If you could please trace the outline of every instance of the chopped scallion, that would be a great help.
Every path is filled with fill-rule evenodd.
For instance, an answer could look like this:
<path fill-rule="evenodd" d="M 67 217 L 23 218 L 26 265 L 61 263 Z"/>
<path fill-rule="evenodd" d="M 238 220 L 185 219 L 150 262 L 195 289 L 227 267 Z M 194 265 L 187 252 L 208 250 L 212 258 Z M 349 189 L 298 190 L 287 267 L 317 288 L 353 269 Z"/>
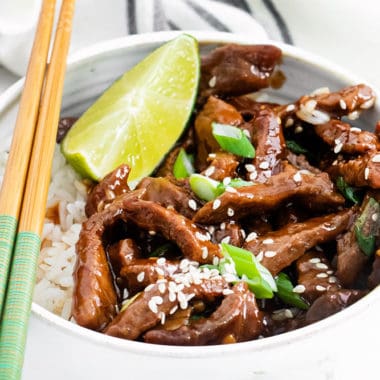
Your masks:
<path fill-rule="evenodd" d="M 376 237 L 378 236 L 380 228 L 380 205 L 374 198 L 370 198 L 367 203 L 362 213 L 355 223 L 354 229 L 358 245 L 365 255 L 370 256 L 374 253 L 376 246 Z M 376 214 L 378 217 L 374 218 L 372 216 Z"/>
<path fill-rule="evenodd" d="M 212 132 L 214 137 L 222 149 L 226 151 L 237 155 L 242 157 L 249 158 L 255 158 L 255 150 L 253 146 L 247 137 L 242 130 L 236 127 L 229 125 L 212 122 Z"/>
<path fill-rule="evenodd" d="M 190 155 L 187 154 L 185 150 L 182 147 L 179 152 L 173 167 L 173 173 L 175 178 L 177 179 L 181 179 L 189 177 L 193 172 L 194 174 L 194 169 Z"/>
<path fill-rule="evenodd" d="M 282 272 L 275 277 L 278 291 L 277 292 L 278 297 L 285 303 L 296 307 L 303 310 L 307 310 L 309 307 L 308 303 L 304 300 L 303 300 L 301 296 L 293 291 L 294 287 L 288 275 Z"/>
<path fill-rule="evenodd" d="M 336 181 L 336 183 L 337 187 L 344 197 L 355 204 L 358 204 L 361 200 L 361 195 L 359 190 L 349 186 L 345 181 L 343 177 L 339 176 Z"/>
<path fill-rule="evenodd" d="M 196 195 L 199 198 L 206 201 L 210 201 L 216 198 L 225 191 L 219 187 L 220 182 L 214 180 L 208 177 L 196 173 L 190 175 L 189 180 L 190 186 L 192 190 Z"/>
<path fill-rule="evenodd" d="M 226 259 L 231 259 L 234 263 L 236 272 L 239 277 L 248 284 L 251 291 L 259 298 L 273 298 L 273 291 L 277 291 L 277 286 L 270 272 L 262 265 L 258 262 L 256 258 L 251 252 L 229 244 L 223 243 L 221 245 L 223 254 Z"/>
<path fill-rule="evenodd" d="M 286 147 L 291 151 L 296 154 L 309 154 L 309 151 L 305 148 L 300 145 L 300 144 L 293 140 L 286 140 Z"/>

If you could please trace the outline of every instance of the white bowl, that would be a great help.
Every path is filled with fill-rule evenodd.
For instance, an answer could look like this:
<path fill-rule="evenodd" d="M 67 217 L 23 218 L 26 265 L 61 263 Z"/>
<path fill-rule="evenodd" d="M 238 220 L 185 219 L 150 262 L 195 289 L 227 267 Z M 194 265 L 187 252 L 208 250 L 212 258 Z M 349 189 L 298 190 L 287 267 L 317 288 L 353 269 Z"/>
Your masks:
<path fill-rule="evenodd" d="M 376 289 L 367 296 L 349 308 L 320 322 L 286 334 L 240 344 L 203 347 L 182 347 L 162 346 L 123 340 L 103 335 L 80 327 L 58 317 L 34 303 L 32 309 L 26 349 L 23 380 L 47 379 L 64 380 L 84 379 L 99 380 L 120 378 L 147 379 L 203 379 L 217 377 L 221 380 L 270 379 L 348 379 L 359 376 L 368 379 L 376 379 L 376 351 L 368 348 L 368 342 L 379 340 L 378 316 L 380 312 L 380 289 Z M 178 34 L 173 31 L 153 34 L 139 35 L 111 41 L 84 50 L 70 60 L 66 77 L 62 111 L 62 115 L 79 115 L 115 79 L 158 46 Z M 350 84 L 360 83 L 356 78 L 325 60 L 290 46 L 274 43 L 282 49 L 284 54 L 282 69 L 288 79 L 279 91 L 271 92 L 274 97 L 282 102 L 291 101 L 317 88 L 328 86 L 332 91 Z M 0 96 L 0 150 L 8 147 L 22 84 L 21 80 Z M 229 42 L 244 43 L 258 43 L 254 37 L 212 32 L 194 32 L 205 51 L 216 44 Z M 372 128 L 380 115 L 379 105 L 365 114 L 356 122 L 358 126 Z"/>

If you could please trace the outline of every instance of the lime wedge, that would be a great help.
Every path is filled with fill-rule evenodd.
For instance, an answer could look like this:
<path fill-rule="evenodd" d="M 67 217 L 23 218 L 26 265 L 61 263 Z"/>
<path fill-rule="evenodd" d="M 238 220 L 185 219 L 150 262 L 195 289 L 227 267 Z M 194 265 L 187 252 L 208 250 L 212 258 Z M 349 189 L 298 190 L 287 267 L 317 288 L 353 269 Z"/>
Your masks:
<path fill-rule="evenodd" d="M 84 177 L 99 180 L 122 163 L 128 164 L 131 168 L 129 183 L 133 184 L 153 171 L 180 136 L 185 128 L 192 111 L 197 93 L 200 71 L 199 55 L 197 41 L 191 36 L 184 34 L 161 46 L 110 86 L 101 96 L 75 123 L 62 142 L 61 149 L 68 162 Z"/>

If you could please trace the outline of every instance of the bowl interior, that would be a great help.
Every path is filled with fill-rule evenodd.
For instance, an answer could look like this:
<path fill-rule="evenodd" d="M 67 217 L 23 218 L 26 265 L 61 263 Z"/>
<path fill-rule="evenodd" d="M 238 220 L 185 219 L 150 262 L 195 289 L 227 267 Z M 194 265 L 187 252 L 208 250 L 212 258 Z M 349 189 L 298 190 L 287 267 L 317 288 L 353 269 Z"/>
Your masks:
<path fill-rule="evenodd" d="M 174 33 L 161 33 L 149 36 L 137 36 L 111 42 L 94 47 L 80 53 L 72 59 L 66 75 L 62 108 L 62 116 L 78 116 L 83 113 L 94 100 L 117 78 L 147 55 L 160 44 L 174 37 Z M 289 46 L 276 44 L 281 47 L 284 53 L 281 69 L 286 78 L 285 84 L 278 90 L 270 89 L 266 91 L 271 100 L 282 103 L 292 102 L 302 95 L 309 93 L 318 88 L 328 87 L 333 91 L 347 85 L 357 83 L 355 78 L 322 59 Z M 11 88 L 0 97 L 0 150 L 8 149 L 9 145 L 20 93 L 22 85 L 22 80 Z M 103 339 L 102 335 L 75 326 L 48 312 L 37 305 L 33 304 L 33 313 L 43 320 L 47 320 L 49 325 L 55 324 L 74 334 L 81 334 L 85 337 L 99 341 Z M 223 42 L 256 43 L 255 39 L 245 36 L 241 36 L 218 33 L 194 33 L 201 43 L 201 52 L 203 53 Z M 372 128 L 380 117 L 380 110 L 378 105 L 373 109 L 367 112 L 355 122 L 356 126 L 366 129 Z M 117 339 L 106 337 L 108 343 L 112 340 L 122 348 L 137 342 L 123 342 Z M 318 328 L 311 326 L 303 329 L 305 333 L 296 332 L 295 336 L 308 335 Z M 135 347 L 142 350 L 142 345 L 137 343 Z M 277 336 L 269 339 L 282 339 Z M 360 303 L 367 303 L 365 298 Z"/>

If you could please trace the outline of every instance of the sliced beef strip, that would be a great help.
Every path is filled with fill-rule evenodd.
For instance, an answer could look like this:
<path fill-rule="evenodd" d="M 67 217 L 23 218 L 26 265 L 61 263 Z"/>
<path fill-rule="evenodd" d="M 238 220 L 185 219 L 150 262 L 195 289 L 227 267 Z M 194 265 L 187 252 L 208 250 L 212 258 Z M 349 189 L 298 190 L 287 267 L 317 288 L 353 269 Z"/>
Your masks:
<path fill-rule="evenodd" d="M 197 116 L 195 120 L 195 137 L 197 149 L 197 152 L 195 165 L 199 172 L 204 171 L 207 167 L 207 158 L 210 153 L 215 153 L 222 150 L 212 134 L 212 122 L 214 122 L 236 126 L 242 123 L 243 120 L 239 112 L 231 105 L 215 97 L 210 96 L 203 108 Z"/>
<path fill-rule="evenodd" d="M 310 219 L 302 223 L 290 224 L 279 230 L 269 233 L 254 240 L 245 243 L 243 247 L 256 255 L 262 256 L 261 263 L 274 275 L 278 274 L 281 270 L 287 267 L 294 261 L 301 257 L 305 252 L 319 244 L 333 240 L 341 233 L 347 229 L 353 213 L 351 209 L 347 209 L 338 213 Z"/>
<path fill-rule="evenodd" d="M 246 233 L 246 239 L 252 238 L 256 236 L 260 236 L 273 231 L 273 227 L 271 219 L 269 214 L 264 214 L 260 215 L 254 215 L 248 216 L 241 221 L 241 222 Z"/>
<path fill-rule="evenodd" d="M 305 291 L 301 292 L 301 296 L 311 303 L 320 296 L 327 291 L 334 291 L 339 289 L 340 287 L 338 279 L 334 276 L 332 276 L 333 272 L 331 265 L 323 252 L 314 251 L 310 251 L 301 256 L 296 262 L 296 265 L 298 277 L 297 285 L 303 286 Z"/>
<path fill-rule="evenodd" d="M 310 217 L 310 212 L 297 205 L 292 202 L 289 202 L 277 210 L 274 220 L 277 229 L 285 226 L 291 223 L 298 223 L 304 221 Z"/>
<path fill-rule="evenodd" d="M 271 76 L 277 64 L 279 64 L 282 56 L 281 49 L 271 45 L 245 45 L 229 44 L 214 50 L 206 56 L 202 57 L 201 66 L 200 98 L 203 99 L 210 95 L 227 96 L 237 96 L 247 94 L 269 86 Z"/>
<path fill-rule="evenodd" d="M 237 176 L 236 170 L 239 164 L 239 162 L 236 156 L 230 153 L 224 152 L 216 152 L 218 153 L 209 154 L 208 161 L 211 160 L 210 164 L 201 174 L 211 178 L 217 181 L 223 181 L 226 177 L 233 178 Z"/>
<path fill-rule="evenodd" d="M 108 255 L 113 271 L 119 275 L 121 268 L 130 264 L 135 260 L 141 257 L 141 251 L 139 247 L 133 239 L 128 238 L 121 240 L 116 243 L 110 245 L 107 250 Z"/>
<path fill-rule="evenodd" d="M 380 250 L 379 248 L 376 252 L 374 262 L 373 262 L 371 274 L 369 275 L 368 282 L 368 286 L 371 290 L 380 284 Z"/>
<path fill-rule="evenodd" d="M 354 290 L 344 289 L 339 289 L 339 290 L 327 292 L 314 301 L 314 302 L 307 312 L 306 315 L 306 323 L 311 324 L 328 317 L 340 311 L 354 303 L 367 294 L 367 291 Z"/>
<path fill-rule="evenodd" d="M 296 154 L 288 150 L 287 153 L 286 157 L 287 161 L 295 167 L 300 170 L 306 170 L 314 174 L 318 174 L 323 173 L 319 169 L 311 165 L 304 154 Z"/>
<path fill-rule="evenodd" d="M 66 117 L 60 119 L 58 124 L 58 128 L 56 140 L 57 144 L 60 144 L 63 139 L 76 121 L 79 119 L 75 117 Z"/>
<path fill-rule="evenodd" d="M 271 211 L 277 208 L 286 201 L 295 200 L 310 209 L 334 207 L 344 204 L 344 198 L 334 190 L 334 186 L 326 173 L 317 174 L 296 172 L 298 171 L 289 165 L 287 165 L 284 171 L 271 177 L 266 183 L 238 188 L 233 192 L 225 192 L 215 200 L 207 203 L 200 209 L 198 210 L 193 219 L 195 222 L 207 224 L 215 224 L 231 218 L 240 219 L 248 215 L 255 215 Z"/>
<path fill-rule="evenodd" d="M 123 164 L 104 177 L 91 191 L 88 196 L 85 208 L 86 215 L 89 217 L 95 213 L 101 211 L 117 197 L 129 191 L 130 190 L 127 181 L 130 171 L 129 165 Z"/>
<path fill-rule="evenodd" d="M 104 330 L 105 334 L 126 339 L 133 340 L 137 338 L 146 331 L 154 327 L 162 321 L 162 315 L 166 316 L 177 309 L 179 305 L 178 298 L 169 296 L 168 287 L 171 285 L 168 283 L 163 294 L 160 290 L 160 284 L 156 283 L 150 287 L 146 288 L 142 294 L 124 310 L 120 312 Z M 228 289 L 228 284 L 219 276 L 208 280 L 201 281 L 200 284 L 193 284 L 182 289 L 181 294 L 188 296 L 193 295 L 194 299 L 203 299 L 213 301 L 217 297 L 223 296 L 223 290 Z"/>
<path fill-rule="evenodd" d="M 330 176 L 335 179 L 340 176 L 350 185 L 360 187 L 370 186 L 373 189 L 380 189 L 380 153 L 376 151 L 374 152 L 370 152 L 360 157 L 354 158 L 350 160 L 336 160 L 331 166 L 326 169 Z"/>
<path fill-rule="evenodd" d="M 295 112 L 298 118 L 315 125 L 324 123 L 329 121 L 330 117 L 340 117 L 348 115 L 350 119 L 358 118 L 356 112 L 358 113 L 373 106 L 376 98 L 374 91 L 368 86 L 360 83 L 359 85 L 351 86 L 345 88 L 338 92 L 331 92 L 314 95 L 307 95 L 300 98 L 296 105 Z"/>
<path fill-rule="evenodd" d="M 244 240 L 243 233 L 240 224 L 234 221 L 229 221 L 221 223 L 215 231 L 213 235 L 213 239 L 218 243 L 223 242 L 239 247 L 243 244 Z"/>
<path fill-rule="evenodd" d="M 195 210 L 201 206 L 201 202 L 195 197 L 186 180 L 179 180 L 169 179 L 165 177 L 146 177 L 141 181 L 137 187 L 137 189 L 145 188 L 146 190 L 143 199 L 149 201 L 155 202 L 164 207 L 174 208 L 179 213 L 187 218 L 191 218 L 195 215 Z"/>
<path fill-rule="evenodd" d="M 261 183 L 267 182 L 268 178 L 281 171 L 281 161 L 285 155 L 285 141 L 282 130 L 281 121 L 273 111 L 269 108 L 264 108 L 257 112 L 256 116 L 252 121 L 253 125 L 252 132 L 253 130 L 252 138 L 256 151 L 255 157 L 252 162 L 256 170 L 248 173 L 249 179 Z"/>
<path fill-rule="evenodd" d="M 329 145 L 334 148 L 334 152 L 338 153 L 340 152 L 353 155 L 360 154 L 364 154 L 369 151 L 373 151 L 380 150 L 380 143 L 377 137 L 372 133 L 366 131 L 362 131 L 351 127 L 351 125 L 340 120 L 336 119 L 331 119 L 330 121 L 324 124 L 316 125 L 314 128 L 317 135 L 321 138 Z"/>
<path fill-rule="evenodd" d="M 253 293 L 249 291 L 245 283 L 240 282 L 233 287 L 233 293 L 225 297 L 221 304 L 209 318 L 203 318 L 190 324 L 171 331 L 163 329 L 154 329 L 149 331 L 144 334 L 144 341 L 150 343 L 172 345 L 198 345 L 221 344 L 229 342 L 241 342 L 251 340 L 257 338 L 261 333 L 263 328 L 262 319 L 262 314 L 259 310 L 254 297 Z"/>
<path fill-rule="evenodd" d="M 141 291 L 150 284 L 155 283 L 161 279 L 170 279 L 179 269 L 180 264 L 178 260 L 167 260 L 163 261 L 156 258 L 151 258 L 145 259 L 141 258 L 133 261 L 127 265 L 125 265 L 121 268 L 120 277 L 126 280 L 128 291 L 130 295 L 136 294 L 137 292 Z"/>
<path fill-rule="evenodd" d="M 93 214 L 88 220 L 84 222 L 76 248 L 77 252 L 77 261 L 74 273 L 75 283 L 73 301 L 73 315 L 78 324 L 96 330 L 103 328 L 114 317 L 116 310 L 116 292 L 113 285 L 111 272 L 107 260 L 102 240 L 105 230 L 111 227 L 118 221 L 129 221 L 143 229 L 160 233 L 167 239 L 176 243 L 186 258 L 203 263 L 212 263 L 213 258 L 222 256 L 218 246 L 210 241 L 209 234 L 195 226 L 192 222 L 173 210 L 169 210 L 153 202 L 142 200 L 145 190 L 141 189 L 120 196 L 106 209 L 99 213 Z"/>

